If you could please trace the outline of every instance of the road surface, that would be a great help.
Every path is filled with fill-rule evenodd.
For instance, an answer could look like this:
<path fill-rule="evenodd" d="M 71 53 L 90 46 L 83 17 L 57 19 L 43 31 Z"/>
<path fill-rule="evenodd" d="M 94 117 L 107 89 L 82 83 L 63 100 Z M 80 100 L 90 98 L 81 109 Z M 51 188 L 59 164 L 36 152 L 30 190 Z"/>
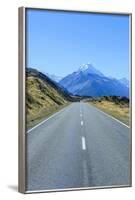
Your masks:
<path fill-rule="evenodd" d="M 32 129 L 27 134 L 27 191 L 48 190 L 67 189 L 90 187 L 125 185 L 129 185 L 130 183 L 129 175 L 130 167 L 130 156 L 129 152 L 130 140 L 130 128 L 129 128 L 108 116 L 89 104 L 81 102 L 73 103 L 65 108 L 61 111 L 39 125 Z"/>

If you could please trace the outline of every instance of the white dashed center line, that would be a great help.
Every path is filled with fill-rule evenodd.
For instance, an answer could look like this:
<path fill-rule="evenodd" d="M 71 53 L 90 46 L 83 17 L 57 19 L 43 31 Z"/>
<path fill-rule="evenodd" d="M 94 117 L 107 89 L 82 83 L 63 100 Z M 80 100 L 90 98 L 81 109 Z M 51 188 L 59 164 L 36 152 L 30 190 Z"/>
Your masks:
<path fill-rule="evenodd" d="M 82 117 L 82 114 L 80 114 L 80 117 Z"/>
<path fill-rule="evenodd" d="M 82 150 L 86 150 L 86 144 L 85 137 L 82 137 Z"/>
<path fill-rule="evenodd" d="M 83 121 L 81 121 L 81 126 L 83 126 Z"/>

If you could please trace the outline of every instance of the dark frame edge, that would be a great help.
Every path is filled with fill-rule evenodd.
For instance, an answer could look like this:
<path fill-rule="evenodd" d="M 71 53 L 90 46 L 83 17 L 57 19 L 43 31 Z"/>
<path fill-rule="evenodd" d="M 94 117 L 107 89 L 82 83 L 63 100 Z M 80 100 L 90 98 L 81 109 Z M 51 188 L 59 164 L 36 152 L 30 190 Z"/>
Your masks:
<path fill-rule="evenodd" d="M 18 68 L 19 66 L 18 73 L 19 71 L 18 78 L 19 76 L 18 85 L 19 85 L 18 88 L 19 100 L 18 98 L 19 104 L 19 115 L 18 113 L 19 121 L 18 140 L 18 192 L 25 193 L 26 191 L 26 174 L 25 163 L 26 153 L 25 142 L 26 144 L 25 135 L 25 9 L 24 7 L 20 7 L 18 11 L 18 24 L 19 22 L 18 29 L 19 40 L 18 43 Z"/>
<path fill-rule="evenodd" d="M 122 11 L 124 12 L 120 12 L 116 11 L 118 12 L 112 11 L 105 11 L 91 10 L 85 10 L 77 9 L 73 10 L 75 9 L 70 9 L 56 8 L 48 8 L 36 7 L 38 6 L 34 7 L 28 7 L 30 6 L 24 8 L 28 9 L 26 10 L 30 9 L 35 10 L 43 10 L 50 11 L 63 12 L 78 13 L 76 12 L 83 13 L 87 13 L 100 14 L 104 14 L 119 15 L 128 15 L 128 16 L 132 15 L 132 12 L 128 12 Z"/>

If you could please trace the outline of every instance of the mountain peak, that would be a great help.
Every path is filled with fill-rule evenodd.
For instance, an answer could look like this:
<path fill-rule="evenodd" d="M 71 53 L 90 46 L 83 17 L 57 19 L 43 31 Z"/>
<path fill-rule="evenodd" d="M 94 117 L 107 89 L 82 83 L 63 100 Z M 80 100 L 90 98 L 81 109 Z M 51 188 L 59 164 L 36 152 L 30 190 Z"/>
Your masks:
<path fill-rule="evenodd" d="M 100 76 L 104 76 L 100 71 L 95 68 L 92 64 L 88 63 L 86 64 L 81 65 L 78 71 L 81 72 L 91 74 L 95 74 Z"/>
<path fill-rule="evenodd" d="M 92 65 L 88 63 L 89 64 L 84 64 L 80 66 L 79 71 L 84 71 L 90 68 L 91 65 L 92 67 Z"/>

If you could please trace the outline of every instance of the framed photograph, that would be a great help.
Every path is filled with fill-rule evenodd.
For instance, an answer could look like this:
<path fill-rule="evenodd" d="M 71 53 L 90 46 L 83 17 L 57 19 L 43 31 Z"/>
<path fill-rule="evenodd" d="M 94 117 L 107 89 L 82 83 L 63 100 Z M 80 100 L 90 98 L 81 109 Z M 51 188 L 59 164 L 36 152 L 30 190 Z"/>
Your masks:
<path fill-rule="evenodd" d="M 100 188 L 131 187 L 131 167 L 132 121 L 131 66 L 131 45 L 132 39 L 131 37 L 132 13 L 111 13 L 84 11 L 57 10 L 33 8 L 25 8 L 19 8 L 19 192 L 27 193 L 90 189 Z"/>

